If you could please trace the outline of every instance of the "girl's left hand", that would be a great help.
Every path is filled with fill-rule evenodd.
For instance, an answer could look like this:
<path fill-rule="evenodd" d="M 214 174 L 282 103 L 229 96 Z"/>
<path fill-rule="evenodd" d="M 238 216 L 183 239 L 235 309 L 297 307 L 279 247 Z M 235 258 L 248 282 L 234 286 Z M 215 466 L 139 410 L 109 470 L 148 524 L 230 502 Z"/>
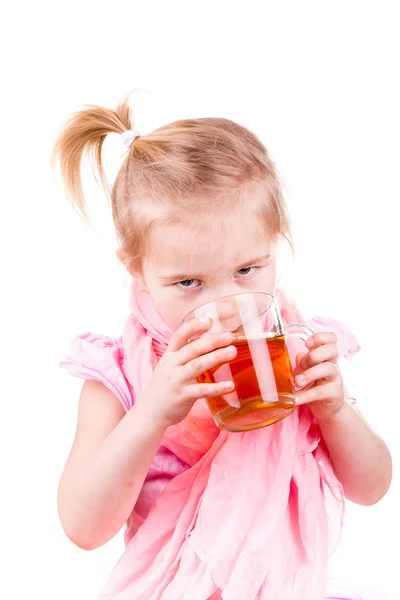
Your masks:
<path fill-rule="evenodd" d="M 305 343 L 310 352 L 306 353 L 300 353 L 296 355 L 295 383 L 303 386 L 315 381 L 315 386 L 296 395 L 296 405 L 308 403 L 311 411 L 319 423 L 329 421 L 339 412 L 345 403 L 345 395 L 343 382 L 340 370 L 337 363 L 338 359 L 337 336 L 331 332 L 318 332 L 309 337 Z"/>

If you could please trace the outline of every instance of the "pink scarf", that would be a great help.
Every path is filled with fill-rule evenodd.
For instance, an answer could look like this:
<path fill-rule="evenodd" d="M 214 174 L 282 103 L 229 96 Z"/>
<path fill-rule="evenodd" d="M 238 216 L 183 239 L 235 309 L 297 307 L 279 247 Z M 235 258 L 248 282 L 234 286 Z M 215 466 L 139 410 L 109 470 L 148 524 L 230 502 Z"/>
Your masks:
<path fill-rule="evenodd" d="M 344 509 L 342 486 L 335 477 L 315 420 L 306 405 L 296 410 L 291 416 L 270 427 L 243 433 L 219 432 L 204 401 L 200 399 L 182 422 L 167 429 L 162 443 L 191 467 L 168 484 L 155 503 L 146 519 L 128 544 L 123 555 L 112 572 L 101 599 L 130 600 L 218 600 L 321 600 L 325 596 L 328 557 L 338 544 Z M 166 349 L 171 333 L 156 311 L 147 293 L 137 291 L 133 284 L 131 314 L 123 334 L 124 360 L 123 369 L 137 396 L 150 377 L 158 359 Z M 284 323 L 306 322 L 281 290 L 276 293 Z"/>

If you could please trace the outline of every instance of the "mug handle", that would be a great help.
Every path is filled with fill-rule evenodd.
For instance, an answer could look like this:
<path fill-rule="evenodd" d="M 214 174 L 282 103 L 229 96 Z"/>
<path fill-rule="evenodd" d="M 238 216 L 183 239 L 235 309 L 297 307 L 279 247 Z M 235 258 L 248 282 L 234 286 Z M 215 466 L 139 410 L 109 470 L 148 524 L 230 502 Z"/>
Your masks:
<path fill-rule="evenodd" d="M 285 338 L 296 337 L 300 338 L 304 342 L 315 332 L 307 326 L 301 324 L 295 323 L 288 325 L 285 329 Z M 312 382 L 304 386 L 298 386 L 294 381 L 294 390 L 295 394 L 305 391 L 315 386 L 315 382 Z"/>

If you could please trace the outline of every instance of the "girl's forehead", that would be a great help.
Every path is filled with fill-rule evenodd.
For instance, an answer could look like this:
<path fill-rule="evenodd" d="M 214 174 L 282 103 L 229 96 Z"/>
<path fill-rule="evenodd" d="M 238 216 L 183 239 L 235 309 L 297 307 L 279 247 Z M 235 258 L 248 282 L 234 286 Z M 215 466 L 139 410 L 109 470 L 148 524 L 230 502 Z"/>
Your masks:
<path fill-rule="evenodd" d="M 192 270 L 204 272 L 217 270 L 255 258 L 269 251 L 272 245 L 270 237 L 266 231 L 261 228 L 259 222 L 241 222 L 231 219 L 222 219 L 214 220 L 211 216 L 209 222 L 186 224 L 171 224 L 156 228 L 152 231 L 149 247 L 149 259 L 154 265 L 164 270 L 169 267 L 175 267 L 183 272 Z"/>

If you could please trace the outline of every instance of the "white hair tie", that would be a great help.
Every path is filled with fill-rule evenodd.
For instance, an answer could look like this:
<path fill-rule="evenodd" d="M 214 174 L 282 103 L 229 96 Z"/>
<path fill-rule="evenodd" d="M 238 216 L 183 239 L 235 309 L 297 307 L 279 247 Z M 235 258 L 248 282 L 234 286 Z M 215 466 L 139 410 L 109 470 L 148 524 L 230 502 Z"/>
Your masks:
<path fill-rule="evenodd" d="M 140 132 L 136 130 L 127 130 L 121 134 L 122 140 L 125 145 L 129 148 L 130 148 L 135 138 L 140 136 Z"/>

